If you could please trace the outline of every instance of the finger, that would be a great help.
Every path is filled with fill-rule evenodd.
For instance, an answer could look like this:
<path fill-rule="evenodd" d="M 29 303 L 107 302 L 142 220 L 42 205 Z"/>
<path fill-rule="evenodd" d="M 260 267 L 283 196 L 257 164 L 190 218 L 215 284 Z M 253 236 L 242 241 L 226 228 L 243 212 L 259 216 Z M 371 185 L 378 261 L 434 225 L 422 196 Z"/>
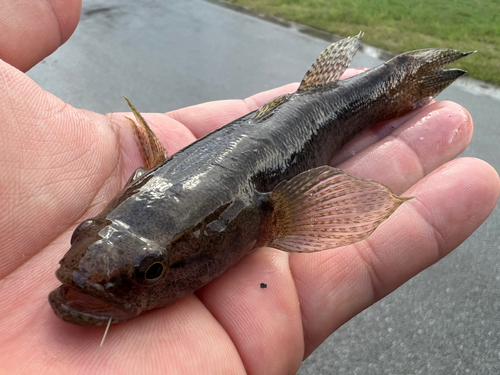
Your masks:
<path fill-rule="evenodd" d="M 380 139 L 358 153 L 353 157 L 338 165 L 338 167 L 353 175 L 378 181 L 390 187 L 395 193 L 400 194 L 423 177 L 439 166 L 452 159 L 464 151 L 469 144 L 473 133 L 473 121 L 468 112 L 461 106 L 452 102 L 444 101 L 425 106 L 416 112 L 405 117 L 405 121 L 387 136 L 388 128 L 390 133 L 391 122 L 367 131 L 363 136 L 350 146 L 357 148 L 365 146 L 376 139 Z"/>
<path fill-rule="evenodd" d="M 0 59 L 23 71 L 27 71 L 34 65 L 53 52 L 69 38 L 78 24 L 81 8 L 81 0 L 70 0 L 66 1 L 52 0 L 7 0 L 2 2 L 2 9 L 0 13 Z"/>
<path fill-rule="evenodd" d="M 297 88 L 298 84 L 294 83 L 256 94 L 244 100 L 227 100 L 210 102 L 180 109 L 166 113 L 166 117 L 159 114 L 143 114 L 151 127 L 162 141 L 170 155 L 171 155 L 195 140 L 244 115 L 260 107 L 268 101 L 282 94 L 294 92 Z M 128 123 L 122 117 L 131 115 L 127 113 L 115 113 L 108 116 L 117 129 L 128 128 Z M 367 70 L 366 68 L 360 68 L 358 69 L 348 69 L 342 77 L 343 80 Z M 135 153 L 131 159 L 135 160 L 137 155 Z M 183 127 L 188 129 L 191 135 L 186 132 Z"/>
<path fill-rule="evenodd" d="M 272 359 L 255 354 L 261 352 L 263 348 L 247 338 L 251 331 L 272 343 L 271 347 L 283 349 L 283 353 L 292 353 L 297 356 L 299 337 L 293 336 L 291 328 L 294 322 L 293 305 L 293 288 L 287 288 L 286 277 L 276 270 L 277 259 L 286 262 L 286 254 L 277 254 L 272 256 L 273 261 L 256 251 L 232 269 L 197 294 L 229 333 L 243 358 L 246 368 L 258 373 L 263 370 L 261 366 L 268 366 Z M 420 148 L 395 150 L 399 160 L 403 156 L 411 161 L 415 156 L 422 160 L 415 165 L 431 169 L 437 164 L 451 158 L 463 150 L 469 142 L 472 131 L 472 123 L 466 111 L 454 103 L 436 103 L 436 104 L 408 117 L 398 130 L 393 133 L 392 138 L 402 137 L 411 147 L 413 138 L 420 140 L 421 133 L 424 132 L 426 140 Z M 287 305 L 289 327 L 284 334 L 281 322 L 273 320 L 274 313 L 280 309 Z M 412 178 L 418 181 L 427 170 L 409 167 L 409 172 L 401 178 Z M 273 289 L 263 293 L 259 289 L 259 280 L 263 280 Z M 240 322 L 241 316 L 233 312 L 242 310 L 254 318 Z M 373 147 L 375 151 L 380 150 L 385 153 L 386 139 Z M 468 132 L 465 136 L 459 137 L 459 128 L 465 128 Z M 385 178 L 393 185 L 399 181 L 400 175 L 391 181 L 389 176 Z M 274 361 L 276 371 L 284 369 L 279 367 L 284 363 Z M 383 154 L 381 159 L 375 158 L 376 163 L 391 163 L 383 159 Z M 367 169 L 376 169 L 377 165 L 368 164 Z M 389 174 L 382 167 L 378 174 Z M 225 290 L 223 295 L 218 294 L 218 290 Z M 398 148 L 390 142 L 388 147 Z M 268 351 L 270 358 L 276 354 Z M 245 278 L 240 275 L 247 274 L 252 275 Z M 372 156 L 373 152 L 367 152 L 367 155 Z M 365 177 L 362 173 L 358 171 L 358 175 Z M 253 262 L 260 265 L 252 267 Z M 436 144 L 444 145 L 436 148 Z M 407 184 L 401 180 L 401 185 Z M 257 356 L 260 361 L 254 361 Z M 441 142 L 444 138 L 447 142 Z"/>
<path fill-rule="evenodd" d="M 163 114 L 144 113 L 142 114 L 152 129 L 162 142 L 169 156 L 173 154 L 197 139 L 257 108 L 268 99 L 272 98 L 284 92 L 290 91 L 290 87 L 294 90 L 297 85 L 288 85 L 283 87 L 258 94 L 245 100 L 227 100 L 210 102 L 177 110 Z M 126 181 L 134 170 L 144 165 L 130 124 L 125 117 L 134 118 L 131 113 L 112 113 L 107 115 L 114 130 L 119 136 L 124 168 L 121 180 Z"/>
<path fill-rule="evenodd" d="M 367 129 L 348 142 L 338 151 L 332 156 L 331 164 L 337 166 L 369 147 L 386 137 L 391 135 L 395 130 L 413 119 L 421 119 L 423 111 L 427 111 L 427 107 L 436 103 L 432 99 L 429 103 L 411 112 L 397 118 L 382 122 Z"/>
<path fill-rule="evenodd" d="M 197 139 L 238 118 L 256 109 L 269 100 L 284 93 L 296 91 L 297 84 L 290 84 L 279 88 L 260 93 L 243 100 L 227 100 L 210 102 L 180 109 L 164 114 L 142 113 L 145 119 L 162 142 L 169 155 L 173 154 Z M 119 136 L 124 162 L 124 170 L 123 179 L 126 180 L 135 169 L 143 165 L 135 138 L 126 117 L 133 118 L 132 113 L 114 113 L 106 115 Z"/>
<path fill-rule="evenodd" d="M 400 193 L 438 166 L 459 155 L 469 144 L 473 130 L 473 122 L 467 110 L 452 102 L 435 102 L 407 115 L 376 126 L 368 130 L 348 144 L 334 156 L 331 164 L 335 165 L 351 174 L 377 180 L 391 187 L 396 193 Z M 185 131 L 182 123 L 158 114 L 144 114 L 147 120 L 163 142 L 170 155 L 195 140 L 195 136 Z M 189 121 L 189 115 L 199 116 L 206 107 L 218 113 L 230 113 L 233 104 L 236 108 L 232 116 L 240 115 L 242 101 L 220 101 L 187 108 L 180 119 Z M 141 165 L 140 154 L 135 153 L 135 162 L 128 163 L 127 176 L 136 168 Z M 114 114 L 112 120 L 128 129 L 129 125 L 124 119 L 127 114 Z M 220 119 L 211 122 L 217 115 L 208 118 L 207 122 L 202 123 L 215 128 L 221 125 Z M 256 107 L 270 95 L 267 91 L 262 97 L 259 93 L 252 108 Z M 123 147 L 127 152 L 138 149 L 130 143 L 130 147 Z M 191 113 L 188 109 L 194 109 Z M 387 168 L 388 163 L 391 167 Z"/>
<path fill-rule="evenodd" d="M 257 109 L 270 100 L 278 96 L 288 93 L 292 93 L 296 91 L 299 83 L 293 83 L 281 87 L 256 94 L 243 100 L 228 100 L 211 102 L 184 108 L 167 113 L 167 115 L 183 124 L 198 138 L 199 138 L 240 117 L 252 111 Z M 349 69 L 342 75 L 341 79 L 346 79 L 369 69 L 366 68 L 359 68 L 357 69 Z"/>
<path fill-rule="evenodd" d="M 275 97 L 287 93 L 295 92 L 298 84 L 290 84 L 281 87 L 260 93 L 243 100 L 226 100 L 210 102 L 180 109 L 167 113 L 168 116 L 183 124 L 198 138 L 199 138 L 240 117 L 254 110 L 258 109 L 261 105 Z"/>
<path fill-rule="evenodd" d="M 498 175 L 493 168 L 481 160 L 464 158 L 451 161 L 438 169 L 408 190 L 404 195 L 416 197 L 403 205 L 381 226 L 375 231 L 369 239 L 353 246 L 307 255 L 295 254 L 290 257 L 290 264 L 299 297 L 302 314 L 307 356 L 330 334 L 355 315 L 395 289 L 407 280 L 445 256 L 467 238 L 488 216 L 494 208 L 499 196 L 500 184 Z"/>

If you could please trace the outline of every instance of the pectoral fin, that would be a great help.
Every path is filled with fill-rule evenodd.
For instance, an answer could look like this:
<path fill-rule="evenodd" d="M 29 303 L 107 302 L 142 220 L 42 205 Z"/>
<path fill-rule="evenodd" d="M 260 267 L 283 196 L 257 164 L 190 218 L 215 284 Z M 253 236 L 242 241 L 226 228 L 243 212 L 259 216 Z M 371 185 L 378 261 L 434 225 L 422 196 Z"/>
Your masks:
<path fill-rule="evenodd" d="M 140 149 L 146 169 L 149 170 L 165 161 L 167 155 L 162 143 L 156 136 L 140 113 L 135 108 L 125 96 L 124 98 L 134 115 L 138 123 L 127 117 L 131 124 L 141 147 Z"/>
<path fill-rule="evenodd" d="M 131 184 L 136 180 L 149 171 L 145 168 L 141 167 L 138 168 L 137 168 L 126 183 L 125 186 L 129 186 Z"/>
<path fill-rule="evenodd" d="M 267 198 L 272 206 L 268 237 L 268 246 L 291 252 L 312 252 L 330 249 L 351 244 L 365 239 L 404 202 L 413 198 L 402 198 L 395 195 L 389 188 L 375 181 L 361 179 L 351 176 L 340 170 L 329 166 L 323 166 L 301 173 L 289 181 L 281 182 Z"/>

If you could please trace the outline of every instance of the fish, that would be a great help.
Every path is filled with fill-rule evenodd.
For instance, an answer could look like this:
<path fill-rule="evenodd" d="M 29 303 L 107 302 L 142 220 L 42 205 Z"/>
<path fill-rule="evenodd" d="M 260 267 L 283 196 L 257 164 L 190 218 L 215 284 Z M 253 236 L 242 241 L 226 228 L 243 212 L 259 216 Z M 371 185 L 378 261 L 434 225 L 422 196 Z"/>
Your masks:
<path fill-rule="evenodd" d="M 56 275 L 61 285 L 49 294 L 49 302 L 55 314 L 64 321 L 82 326 L 102 326 L 127 321 L 149 310 L 166 306 L 198 290 L 236 263 L 257 247 L 267 246 L 294 253 L 319 251 L 340 248 L 365 239 L 402 204 L 412 197 L 399 197 L 379 182 L 357 178 L 329 165 L 334 153 L 358 134 L 378 123 L 401 116 L 427 103 L 466 71 L 459 69 L 444 69 L 445 65 L 472 53 L 445 48 L 415 50 L 398 55 L 379 66 L 344 80 L 339 79 L 349 65 L 361 42 L 362 33 L 333 43 L 322 52 L 305 75 L 296 92 L 274 98 L 259 108 L 209 134 L 170 156 L 142 116 L 125 97 L 136 119 L 128 119 L 134 129 L 145 165 L 136 170 L 124 187 L 97 216 L 85 220 L 74 229 L 69 249 L 60 262 Z"/>

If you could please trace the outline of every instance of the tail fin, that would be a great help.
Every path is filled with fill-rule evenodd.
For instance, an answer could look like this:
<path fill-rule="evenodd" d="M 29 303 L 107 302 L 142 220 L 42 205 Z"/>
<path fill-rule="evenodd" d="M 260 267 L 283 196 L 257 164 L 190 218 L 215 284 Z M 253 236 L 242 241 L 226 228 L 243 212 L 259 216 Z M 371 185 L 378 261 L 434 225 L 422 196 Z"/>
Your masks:
<path fill-rule="evenodd" d="M 462 52 L 452 49 L 423 49 L 404 53 L 393 58 L 384 65 L 392 71 L 391 76 L 388 80 L 388 85 L 387 89 L 389 93 L 393 93 L 393 113 L 397 116 L 401 115 L 409 110 L 417 108 L 428 102 L 446 88 L 455 80 L 467 71 L 459 69 L 442 69 L 445 65 L 471 54 L 476 51 Z"/>
<path fill-rule="evenodd" d="M 424 49 L 406 52 L 398 56 L 408 56 L 413 58 L 419 61 L 421 65 L 419 68 L 428 71 L 433 71 L 437 69 L 441 68 L 450 63 L 464 57 L 476 52 L 477 51 L 462 52 L 457 50 L 444 48 L 439 49 L 437 48 L 432 48 L 428 49 Z"/>
<path fill-rule="evenodd" d="M 445 65 L 476 52 L 477 51 L 462 52 L 452 49 L 423 49 L 405 53 L 399 56 L 409 57 L 413 61 L 412 66 L 419 83 L 420 95 L 423 97 L 434 97 L 447 87 L 457 78 L 467 72 L 460 69 L 442 69 Z"/>
<path fill-rule="evenodd" d="M 440 69 L 440 70 L 432 72 L 427 75 L 422 77 L 420 81 L 421 87 L 421 95 L 428 97 L 433 97 L 442 91 L 458 78 L 467 72 L 465 70 L 457 69 Z"/>

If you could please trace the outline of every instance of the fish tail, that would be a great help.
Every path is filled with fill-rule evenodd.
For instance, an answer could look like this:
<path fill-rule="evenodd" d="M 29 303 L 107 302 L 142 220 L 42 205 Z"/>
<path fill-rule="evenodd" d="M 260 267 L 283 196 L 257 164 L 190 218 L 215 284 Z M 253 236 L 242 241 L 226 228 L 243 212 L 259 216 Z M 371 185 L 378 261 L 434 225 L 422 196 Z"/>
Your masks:
<path fill-rule="evenodd" d="M 418 108 L 431 100 L 458 78 L 467 72 L 461 69 L 443 69 L 445 65 L 476 52 L 475 51 L 463 52 L 452 49 L 424 49 L 420 50 L 412 51 L 397 56 L 387 63 L 388 66 L 393 66 L 394 70 L 390 82 L 389 92 L 394 92 L 397 97 L 394 101 L 396 105 L 402 104 L 401 101 L 406 102 L 400 108 L 413 109 Z"/>
<path fill-rule="evenodd" d="M 476 51 L 464 52 L 452 49 L 425 49 L 406 53 L 405 55 L 414 59 L 417 70 L 418 86 L 420 92 L 422 96 L 427 96 L 434 97 L 448 86 L 460 76 L 467 72 L 461 69 L 443 69 L 444 66 L 452 62 L 469 55 Z"/>

